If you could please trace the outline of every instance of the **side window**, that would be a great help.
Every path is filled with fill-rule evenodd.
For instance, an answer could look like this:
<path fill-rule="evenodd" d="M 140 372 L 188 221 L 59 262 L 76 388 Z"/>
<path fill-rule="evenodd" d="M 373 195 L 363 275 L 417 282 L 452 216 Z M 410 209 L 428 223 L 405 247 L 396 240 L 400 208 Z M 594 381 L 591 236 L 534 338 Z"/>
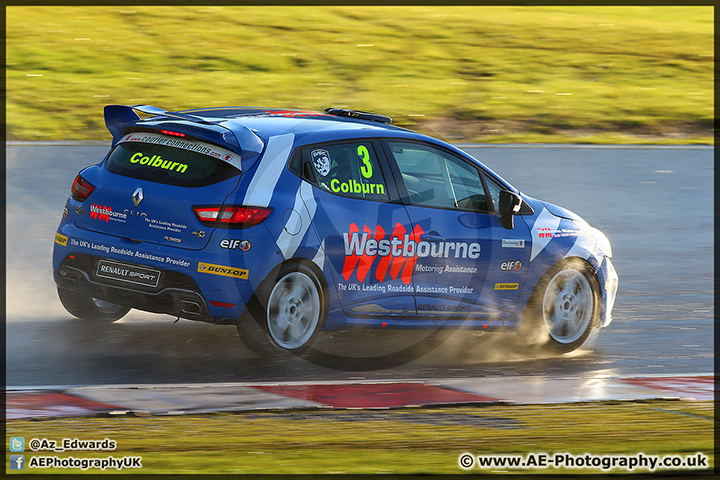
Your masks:
<path fill-rule="evenodd" d="M 387 187 L 371 141 L 318 146 L 304 149 L 303 154 L 303 163 L 307 165 L 306 169 L 312 168 L 314 179 L 306 178 L 320 188 L 332 193 L 345 196 L 376 200 L 388 200 Z M 304 177 L 310 176 L 305 173 Z"/>
<path fill-rule="evenodd" d="M 490 211 L 479 171 L 462 159 L 434 147 L 407 142 L 388 141 L 390 148 L 397 164 L 408 192 L 407 202 L 413 205 L 486 212 Z"/>

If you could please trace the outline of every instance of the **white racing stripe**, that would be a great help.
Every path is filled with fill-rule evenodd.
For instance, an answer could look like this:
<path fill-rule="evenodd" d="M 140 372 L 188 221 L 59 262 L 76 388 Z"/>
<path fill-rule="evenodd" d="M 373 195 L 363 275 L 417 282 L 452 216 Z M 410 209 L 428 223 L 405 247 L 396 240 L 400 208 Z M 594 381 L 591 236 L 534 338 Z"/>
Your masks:
<path fill-rule="evenodd" d="M 313 192 L 313 188 L 311 184 L 304 182 L 301 186 L 300 194 L 310 217 L 312 222 L 313 219 L 317 208 L 317 204 Z M 314 263 L 322 270 L 324 269 L 325 251 L 325 240 L 323 239 L 313 260 Z"/>
<path fill-rule="evenodd" d="M 552 239 L 552 235 L 556 232 L 560 222 L 560 218 L 553 215 L 545 208 L 543 208 L 531 228 L 532 246 L 530 261 L 532 261 L 548 244 Z"/>
<path fill-rule="evenodd" d="M 271 137 L 268 142 L 265 153 L 256 172 L 249 185 L 243 203 L 245 205 L 252 206 L 267 207 L 269 204 L 276 187 L 279 178 L 282 173 L 294 142 L 294 134 L 287 134 Z"/>
<path fill-rule="evenodd" d="M 314 218 L 317 206 L 313 191 L 313 186 L 309 183 L 303 181 L 301 186 L 300 191 L 301 198 L 305 205 L 311 218 Z"/>
<path fill-rule="evenodd" d="M 582 229 L 569 251 L 565 254 L 565 258 L 572 257 L 580 257 L 586 259 L 588 259 L 590 255 L 596 257 L 601 263 L 602 261 L 603 255 L 596 241 L 585 231 Z"/>
<path fill-rule="evenodd" d="M 312 261 L 322 270 L 324 269 L 325 251 L 324 253 L 325 247 L 324 243 L 325 245 L 324 238 L 315 256 Z"/>
<path fill-rule="evenodd" d="M 291 258 L 296 251 L 310 226 L 316 210 L 316 203 L 313 201 L 306 207 L 302 199 L 307 197 L 312 198 L 312 185 L 302 180 L 296 195 L 293 209 L 299 216 L 292 214 L 277 240 L 277 244 L 286 259 Z M 297 232 L 295 235 L 288 232 Z M 298 218 L 300 224 L 298 229 Z"/>

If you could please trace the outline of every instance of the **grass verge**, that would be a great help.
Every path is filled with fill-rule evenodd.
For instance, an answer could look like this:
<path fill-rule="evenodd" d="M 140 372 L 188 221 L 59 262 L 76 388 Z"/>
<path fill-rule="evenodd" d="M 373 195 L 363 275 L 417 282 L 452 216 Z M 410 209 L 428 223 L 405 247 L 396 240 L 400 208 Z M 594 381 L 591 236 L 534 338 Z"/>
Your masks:
<path fill-rule="evenodd" d="M 397 124 L 452 141 L 584 143 L 713 143 L 714 101 L 713 7 L 451 7 L 189 6 L 37 7 L 9 6 L 6 10 L 7 139 L 12 140 L 104 140 L 110 137 L 103 124 L 102 107 L 107 104 L 153 104 L 170 110 L 221 105 L 256 105 L 318 109 L 339 105 L 391 115 Z"/>
<path fill-rule="evenodd" d="M 458 458 L 464 452 L 480 455 L 524 454 L 529 453 L 615 455 L 692 455 L 700 452 L 709 457 L 709 466 L 713 467 L 713 402 L 650 401 L 524 406 L 492 406 L 374 410 L 257 412 L 225 413 L 171 417 L 143 416 L 64 418 L 7 422 L 7 436 L 24 436 L 27 444 L 32 438 L 96 440 L 107 438 L 117 441 L 117 449 L 111 452 L 89 452 L 41 453 L 61 457 L 142 456 L 142 470 L 130 473 L 181 473 L 308 474 L 338 473 L 359 474 L 392 473 L 396 474 L 459 473 Z M 594 473 L 600 469 L 580 469 L 528 468 L 510 470 L 515 473 Z M 79 473 L 72 469 L 25 469 L 23 473 Z M 26 462 L 42 452 L 26 452 Z M 626 473 L 622 469 L 605 473 Z M 475 468 L 476 473 L 492 471 Z M 632 473 L 642 473 L 648 470 L 636 469 Z"/>

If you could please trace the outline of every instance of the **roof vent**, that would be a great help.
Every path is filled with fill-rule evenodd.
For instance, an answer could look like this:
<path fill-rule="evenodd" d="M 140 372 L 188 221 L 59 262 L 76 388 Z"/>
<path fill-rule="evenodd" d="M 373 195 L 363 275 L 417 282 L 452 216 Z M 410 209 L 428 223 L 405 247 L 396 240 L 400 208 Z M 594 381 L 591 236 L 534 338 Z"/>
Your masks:
<path fill-rule="evenodd" d="M 390 124 L 392 121 L 392 117 L 367 112 L 348 109 L 334 108 L 328 108 L 323 111 L 332 115 L 342 116 L 360 119 L 365 120 L 369 120 L 378 122 L 386 124 Z"/>

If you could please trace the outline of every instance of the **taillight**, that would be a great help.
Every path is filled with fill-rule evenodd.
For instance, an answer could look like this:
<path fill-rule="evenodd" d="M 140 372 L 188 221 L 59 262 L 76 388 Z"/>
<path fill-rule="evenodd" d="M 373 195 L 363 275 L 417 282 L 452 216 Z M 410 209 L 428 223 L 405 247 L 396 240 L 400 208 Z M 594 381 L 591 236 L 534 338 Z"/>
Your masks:
<path fill-rule="evenodd" d="M 203 207 L 193 207 L 193 211 L 198 219 L 203 225 L 213 227 L 223 227 L 246 228 L 257 225 L 263 222 L 272 212 L 271 208 L 243 206 L 205 206 Z"/>
<path fill-rule="evenodd" d="M 94 191 L 95 187 L 84 179 L 78 174 L 75 179 L 72 185 L 71 190 L 71 195 L 74 200 L 79 201 L 83 201 L 87 199 L 90 194 Z"/>

